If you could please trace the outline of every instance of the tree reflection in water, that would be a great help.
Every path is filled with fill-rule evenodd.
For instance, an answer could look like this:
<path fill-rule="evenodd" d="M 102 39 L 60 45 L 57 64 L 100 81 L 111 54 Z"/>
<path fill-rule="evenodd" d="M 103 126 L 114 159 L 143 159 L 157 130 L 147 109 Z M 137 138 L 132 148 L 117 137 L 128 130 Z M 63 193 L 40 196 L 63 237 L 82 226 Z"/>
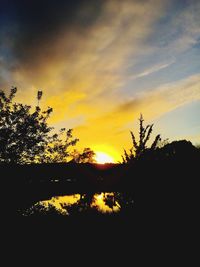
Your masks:
<path fill-rule="evenodd" d="M 25 216 L 38 215 L 38 214 L 43 215 L 43 214 L 72 215 L 77 214 L 83 212 L 89 212 L 93 211 L 101 213 L 115 213 L 121 211 L 126 208 L 126 209 L 133 206 L 134 202 L 132 197 L 123 194 L 118 192 L 101 192 L 94 194 L 90 193 L 84 194 L 78 194 L 62 196 L 55 196 L 48 200 L 40 201 L 35 204 L 21 213 Z"/>

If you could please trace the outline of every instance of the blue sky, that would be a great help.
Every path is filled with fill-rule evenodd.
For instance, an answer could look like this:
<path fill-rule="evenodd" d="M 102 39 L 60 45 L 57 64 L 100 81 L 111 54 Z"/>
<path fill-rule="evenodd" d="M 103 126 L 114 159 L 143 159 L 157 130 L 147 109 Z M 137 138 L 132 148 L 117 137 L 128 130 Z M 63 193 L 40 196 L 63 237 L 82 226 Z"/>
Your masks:
<path fill-rule="evenodd" d="M 80 146 L 101 147 L 107 147 L 119 154 L 131 145 L 129 130 L 137 131 L 137 119 L 142 112 L 147 123 L 154 122 L 154 130 L 159 132 L 164 137 L 173 140 L 186 139 L 190 140 L 195 144 L 200 143 L 200 38 L 200 1 L 196 0 L 163 0 L 139 0 L 53 1 L 29 1 L 29 5 L 23 0 L 15 1 L 2 1 L 0 16 L 0 87 L 7 92 L 12 85 L 17 86 L 19 90 L 18 100 L 35 105 L 35 96 L 38 89 L 42 89 L 44 93 L 42 103 L 43 107 L 50 106 L 54 107 L 54 114 L 51 119 L 51 123 L 56 127 L 74 128 L 75 133 L 80 139 Z"/>

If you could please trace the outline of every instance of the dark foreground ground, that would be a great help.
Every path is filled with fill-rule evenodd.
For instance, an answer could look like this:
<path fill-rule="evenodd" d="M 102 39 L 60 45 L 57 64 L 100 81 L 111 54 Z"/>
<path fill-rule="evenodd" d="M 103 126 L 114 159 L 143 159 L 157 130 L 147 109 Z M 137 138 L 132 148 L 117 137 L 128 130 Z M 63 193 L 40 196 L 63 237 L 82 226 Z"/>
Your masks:
<path fill-rule="evenodd" d="M 32 253 L 33 258 L 47 248 L 49 258 L 55 251 L 65 257 L 75 254 L 74 262 L 83 251 L 86 258 L 92 260 L 88 255 L 94 254 L 98 262 L 106 255 L 113 259 L 113 265 L 116 258 L 123 250 L 127 251 L 126 256 L 132 259 L 132 264 L 138 255 L 136 251 L 140 248 L 146 253 L 151 250 L 151 255 L 157 256 L 164 253 L 164 262 L 173 251 L 178 256 L 177 250 L 192 247 L 194 252 L 197 247 L 193 246 L 198 240 L 197 234 L 199 227 L 198 215 L 199 211 L 199 156 L 175 158 L 167 160 L 141 161 L 131 165 L 114 165 L 100 171 L 98 166 L 90 165 L 82 167 L 78 165 L 72 181 L 65 182 L 66 177 L 60 178 L 60 182 L 54 182 L 42 175 L 35 176 L 34 167 L 29 166 L 22 170 L 17 166 L 1 166 L 0 170 L 3 175 L 1 191 L 2 195 L 2 210 L 1 219 L 2 225 L 1 229 L 4 237 L 4 247 L 7 242 L 9 249 L 20 246 Z M 24 217 L 15 212 L 19 206 L 28 206 L 36 201 L 52 196 L 61 194 L 103 192 L 115 191 L 133 195 L 134 205 L 127 208 L 125 201 L 123 212 L 108 215 L 91 212 L 79 213 L 68 217 L 52 214 L 41 216 Z M 58 173 L 60 166 L 55 167 L 49 171 L 51 179 Z M 64 174 L 72 172 L 73 166 L 68 169 L 64 168 Z M 56 171 L 52 178 L 52 170 Z M 29 247 L 34 243 L 34 249 Z M 94 176 L 99 179 L 93 180 Z M 26 172 L 26 176 L 21 175 Z M 32 177 L 37 177 L 34 181 Z M 124 262 L 123 266 L 128 266 Z"/>

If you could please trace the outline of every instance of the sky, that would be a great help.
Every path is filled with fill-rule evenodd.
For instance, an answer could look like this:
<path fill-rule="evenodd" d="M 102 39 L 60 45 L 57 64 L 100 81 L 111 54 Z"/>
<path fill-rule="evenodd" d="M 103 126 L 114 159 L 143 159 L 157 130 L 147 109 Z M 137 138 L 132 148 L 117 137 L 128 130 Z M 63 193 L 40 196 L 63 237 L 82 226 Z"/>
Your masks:
<path fill-rule="evenodd" d="M 42 108 L 53 107 L 54 111 L 49 122 L 57 129 L 64 127 L 74 129 L 74 136 L 80 138 L 78 148 L 90 147 L 96 151 L 104 151 L 119 160 L 124 148 L 128 149 L 132 146 L 130 132 L 138 133 L 138 118 L 142 112 L 146 124 L 154 123 L 154 135 L 160 133 L 162 138 L 170 141 L 184 139 L 189 140 L 194 144 L 200 144 L 200 10 L 200 0 L 75 0 L 71 1 L 63 0 L 56 1 L 34 0 L 0 0 L 0 89 L 8 92 L 13 85 L 18 88 L 17 100 L 35 106 L 37 90 L 43 90 Z"/>

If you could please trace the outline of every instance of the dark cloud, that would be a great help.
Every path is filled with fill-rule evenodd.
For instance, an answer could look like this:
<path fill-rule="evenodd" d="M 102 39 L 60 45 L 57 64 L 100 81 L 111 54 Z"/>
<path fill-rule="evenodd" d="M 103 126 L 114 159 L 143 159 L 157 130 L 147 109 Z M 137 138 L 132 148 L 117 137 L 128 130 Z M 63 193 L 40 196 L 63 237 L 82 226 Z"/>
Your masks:
<path fill-rule="evenodd" d="M 15 1 L 8 0 L 6 1 L 1 1 L 0 20 L 1 24 L 0 32 L 1 42 L 7 39 L 10 39 L 12 43 L 12 48 L 10 45 L 10 53 L 20 62 L 26 63 L 27 60 L 30 64 L 30 57 L 33 63 L 42 53 L 42 50 L 47 50 L 60 35 L 64 32 L 65 34 L 69 31 L 85 32 L 95 21 L 100 13 L 104 2 L 103 0 L 98 0 L 94 1 L 90 0 L 58 0 L 60 1 L 36 0 L 21 0 Z"/>
<path fill-rule="evenodd" d="M 129 100 L 124 103 L 120 105 L 116 108 L 115 112 L 121 114 L 119 113 L 124 113 L 132 111 L 140 107 L 142 101 L 140 99 L 134 98 L 136 99 Z"/>

